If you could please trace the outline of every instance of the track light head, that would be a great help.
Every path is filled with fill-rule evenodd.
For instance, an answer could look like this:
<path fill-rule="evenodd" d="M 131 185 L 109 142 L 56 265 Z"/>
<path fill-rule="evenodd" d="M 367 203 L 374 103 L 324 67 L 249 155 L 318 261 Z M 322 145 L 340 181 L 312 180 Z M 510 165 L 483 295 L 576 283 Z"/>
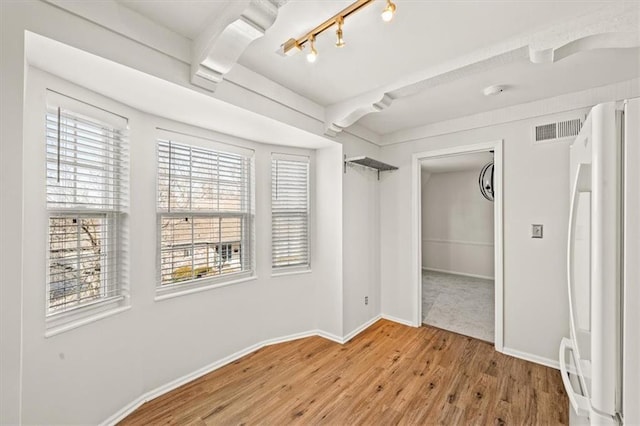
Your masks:
<path fill-rule="evenodd" d="M 336 32 L 337 39 L 336 40 L 336 47 L 344 47 L 345 43 L 343 37 L 343 32 L 342 27 L 344 23 L 344 18 L 340 16 L 336 20 L 336 22 L 338 26 L 338 28 Z"/>
<path fill-rule="evenodd" d="M 344 47 L 346 43 L 344 41 L 343 37 L 343 33 L 341 29 L 338 29 L 336 32 L 337 39 L 336 40 L 336 47 Z"/>
<path fill-rule="evenodd" d="M 310 51 L 307 55 L 306 57 L 308 62 L 310 63 L 314 63 L 317 59 L 318 53 L 315 47 L 315 38 L 312 34 L 308 39 L 309 41 Z"/>
<path fill-rule="evenodd" d="M 383 11 L 381 15 L 382 20 L 386 22 L 388 22 L 392 20 L 395 12 L 396 10 L 396 6 L 391 0 L 387 0 L 387 4 Z"/>

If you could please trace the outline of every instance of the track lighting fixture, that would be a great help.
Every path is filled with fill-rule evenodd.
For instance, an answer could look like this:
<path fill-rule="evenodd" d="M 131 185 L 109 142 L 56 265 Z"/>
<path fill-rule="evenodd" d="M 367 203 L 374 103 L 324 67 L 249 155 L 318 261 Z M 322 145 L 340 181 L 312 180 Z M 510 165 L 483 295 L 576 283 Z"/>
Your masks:
<path fill-rule="evenodd" d="M 308 39 L 310 47 L 310 51 L 307 55 L 307 60 L 309 63 L 313 63 L 317 60 L 318 53 L 315 47 L 315 38 L 312 34 Z"/>
<path fill-rule="evenodd" d="M 383 11 L 381 15 L 382 20 L 386 22 L 388 22 L 392 20 L 396 9 L 396 5 L 390 0 L 387 0 L 387 4 Z"/>
<path fill-rule="evenodd" d="M 281 47 L 281 53 L 287 56 L 290 56 L 302 50 L 305 44 L 309 44 L 310 51 L 307 55 L 307 60 L 314 63 L 317 58 L 318 53 L 315 47 L 315 40 L 318 35 L 335 25 L 338 27 L 336 31 L 336 47 L 342 47 L 346 45 L 343 36 L 343 29 L 344 21 L 348 16 L 374 1 L 375 0 L 358 0 L 353 3 L 316 27 L 303 36 L 297 39 L 291 38 L 284 43 Z M 382 19 L 386 22 L 391 20 L 396 9 L 396 5 L 391 0 L 387 0 L 387 4 L 382 14 Z"/>
<path fill-rule="evenodd" d="M 340 16 L 340 17 L 337 18 L 336 22 L 338 26 L 336 33 L 337 38 L 336 43 L 336 47 L 343 47 L 345 44 L 343 37 L 343 32 L 342 27 L 344 23 L 344 18 Z"/>

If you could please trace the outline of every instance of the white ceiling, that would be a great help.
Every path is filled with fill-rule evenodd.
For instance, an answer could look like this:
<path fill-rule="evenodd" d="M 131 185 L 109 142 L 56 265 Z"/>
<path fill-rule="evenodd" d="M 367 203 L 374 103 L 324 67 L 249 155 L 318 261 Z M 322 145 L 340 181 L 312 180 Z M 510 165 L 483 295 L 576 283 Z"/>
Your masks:
<path fill-rule="evenodd" d="M 380 134 L 385 134 L 405 129 L 533 101 L 631 79 L 640 75 L 640 49 L 634 49 L 613 49 L 583 52 L 568 57 L 556 63 L 535 64 L 525 59 L 494 69 L 474 74 L 458 80 L 436 86 L 412 96 L 395 100 L 391 107 L 380 112 L 363 117 L 358 123 Z M 482 88 L 497 84 L 502 84 L 507 86 L 504 92 L 494 96 L 483 96 Z"/>
<path fill-rule="evenodd" d="M 280 56 L 275 53 L 279 46 L 291 37 L 299 37 L 352 2 L 350 1 L 317 1 L 291 1 L 280 9 L 277 20 L 264 37 L 253 42 L 240 58 L 239 63 L 322 105 L 332 104 L 395 81 L 404 76 L 430 68 L 508 39 L 529 34 L 602 6 L 602 1 L 521 1 L 517 0 L 439 1 L 397 1 L 397 14 L 391 22 L 385 23 L 379 17 L 385 2 L 377 1 L 345 19 L 344 36 L 347 45 L 342 48 L 335 48 L 335 32 L 332 28 L 317 38 L 318 60 L 313 64 L 308 64 L 304 53 L 289 57 Z"/>
<path fill-rule="evenodd" d="M 222 11 L 227 6 L 227 1 L 181 0 L 115 0 L 119 3 L 141 14 L 173 31 L 190 39 L 197 37 L 205 28 L 209 21 Z"/>
<path fill-rule="evenodd" d="M 277 19 L 264 36 L 251 43 L 238 60 L 239 64 L 323 106 L 335 104 L 382 87 L 387 87 L 415 75 L 427 74 L 475 55 L 487 54 L 499 44 L 523 39 L 553 28 L 563 28 L 576 18 L 606 9 L 614 4 L 622 4 L 624 0 L 536 0 L 419 1 L 415 0 L 396 0 L 397 12 L 392 22 L 384 23 L 379 17 L 385 1 L 377 0 L 347 18 L 344 27 L 345 48 L 336 48 L 334 27 L 320 35 L 317 41 L 318 59 L 313 65 L 306 62 L 305 53 L 287 57 L 277 53 L 281 44 L 289 38 L 297 38 L 350 4 L 352 0 L 289 0 L 279 8 Z M 468 73 L 454 68 L 454 78 L 422 88 L 417 94 L 396 99 L 387 109 L 361 118 L 358 124 L 380 135 L 428 124 L 627 80 L 640 76 L 640 49 L 604 49 L 578 53 L 553 63 L 535 64 L 528 59 L 501 62 L 490 69 Z M 196 38 L 228 4 L 230 0 L 116 0 L 121 4 L 190 39 Z M 480 93 L 484 87 L 496 84 L 508 85 L 509 89 L 497 97 L 485 97 Z"/>
<path fill-rule="evenodd" d="M 493 160 L 493 154 L 490 152 L 481 152 L 477 153 L 472 153 L 453 155 L 442 157 L 426 159 L 421 161 L 421 166 L 422 172 L 431 173 L 444 173 L 477 170 L 479 174 L 482 167 Z"/>

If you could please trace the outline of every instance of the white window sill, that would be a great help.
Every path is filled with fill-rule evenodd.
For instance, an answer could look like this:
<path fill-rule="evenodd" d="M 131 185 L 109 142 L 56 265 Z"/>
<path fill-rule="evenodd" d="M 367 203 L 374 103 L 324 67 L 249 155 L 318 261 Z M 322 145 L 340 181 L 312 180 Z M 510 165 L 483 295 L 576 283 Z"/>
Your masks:
<path fill-rule="evenodd" d="M 165 287 L 166 288 L 157 287 L 155 301 L 160 301 L 182 296 L 201 292 L 236 284 L 257 280 L 257 275 L 250 275 L 228 281 L 204 283 L 190 282 L 192 283 L 187 282 Z"/>
<path fill-rule="evenodd" d="M 112 306 L 107 306 L 106 309 L 101 310 L 94 313 L 84 313 L 84 315 L 69 315 L 65 318 L 53 318 L 47 320 L 47 329 L 45 332 L 45 339 L 86 325 L 131 309 L 130 305 L 122 306 L 122 302 L 114 307 Z"/>
<path fill-rule="evenodd" d="M 272 270 L 271 278 L 286 276 L 304 274 L 312 273 L 312 269 L 309 267 L 300 267 L 298 268 L 294 268 L 278 270 Z"/>

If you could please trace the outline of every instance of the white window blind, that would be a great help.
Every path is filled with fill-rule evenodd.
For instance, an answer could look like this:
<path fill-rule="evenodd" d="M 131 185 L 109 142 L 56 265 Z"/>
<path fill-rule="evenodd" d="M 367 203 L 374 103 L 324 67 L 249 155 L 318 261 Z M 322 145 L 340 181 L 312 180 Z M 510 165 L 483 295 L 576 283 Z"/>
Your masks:
<path fill-rule="evenodd" d="M 272 160 L 272 268 L 277 268 L 307 266 L 310 264 L 309 247 L 309 162 L 306 157 L 273 154 Z"/>
<path fill-rule="evenodd" d="M 158 216 L 160 243 L 160 287 L 210 278 L 230 276 L 253 271 L 253 250 L 252 153 L 240 154 L 209 149 L 162 139 L 158 143 Z"/>
<path fill-rule="evenodd" d="M 46 118 L 46 186 L 48 217 L 48 251 L 47 314 L 51 315 L 106 301 L 113 301 L 123 297 L 123 234 L 124 230 L 123 221 L 127 198 L 126 186 L 128 170 L 127 119 L 114 115 L 110 123 L 94 118 L 110 114 L 98 108 L 55 94 L 49 94 Z M 112 123 L 120 123 L 118 128 Z"/>

